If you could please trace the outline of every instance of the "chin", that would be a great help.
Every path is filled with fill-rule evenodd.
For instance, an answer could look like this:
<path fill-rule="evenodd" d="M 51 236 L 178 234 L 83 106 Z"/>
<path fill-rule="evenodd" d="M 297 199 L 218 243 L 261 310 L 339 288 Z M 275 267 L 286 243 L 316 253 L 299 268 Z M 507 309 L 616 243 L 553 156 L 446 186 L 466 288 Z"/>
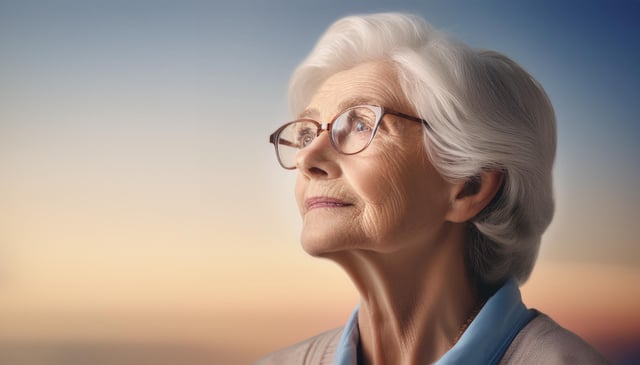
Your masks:
<path fill-rule="evenodd" d="M 323 240 L 319 241 L 306 238 L 303 237 L 301 240 L 302 247 L 305 252 L 311 256 L 316 257 L 323 257 L 326 255 L 339 249 L 333 245 L 327 243 L 330 241 Z"/>
<path fill-rule="evenodd" d="M 301 245 L 305 252 L 314 257 L 324 257 L 332 253 L 348 249 L 350 245 L 346 242 L 333 234 L 327 234 L 327 232 L 307 232 L 303 230 L 301 237 Z"/>

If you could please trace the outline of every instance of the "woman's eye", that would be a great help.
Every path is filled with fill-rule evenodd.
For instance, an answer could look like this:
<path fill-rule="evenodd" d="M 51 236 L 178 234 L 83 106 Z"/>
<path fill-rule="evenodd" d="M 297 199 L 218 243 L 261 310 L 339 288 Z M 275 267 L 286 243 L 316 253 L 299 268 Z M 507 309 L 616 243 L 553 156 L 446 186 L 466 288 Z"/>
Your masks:
<path fill-rule="evenodd" d="M 369 126 L 369 124 L 362 120 L 357 120 L 354 126 L 354 131 L 359 132 L 363 132 L 370 131 L 371 129 Z"/>
<path fill-rule="evenodd" d="M 372 123 L 371 123 L 365 118 L 354 118 L 351 123 L 352 127 L 351 130 L 353 133 L 364 132 L 370 132 L 372 129 Z"/>
<path fill-rule="evenodd" d="M 303 140 L 303 144 L 302 142 L 303 147 L 305 147 L 310 144 L 313 140 L 314 138 L 310 135 L 306 135 Z"/>
<path fill-rule="evenodd" d="M 299 148 L 303 148 L 310 144 L 315 138 L 310 132 L 303 132 L 305 133 L 301 133 L 298 137 L 298 142 Z"/>

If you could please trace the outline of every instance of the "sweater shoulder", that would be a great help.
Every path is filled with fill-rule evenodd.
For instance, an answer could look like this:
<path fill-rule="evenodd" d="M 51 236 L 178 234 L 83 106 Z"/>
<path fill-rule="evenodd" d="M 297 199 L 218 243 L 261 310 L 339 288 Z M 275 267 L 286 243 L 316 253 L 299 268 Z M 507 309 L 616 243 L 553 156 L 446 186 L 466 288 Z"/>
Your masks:
<path fill-rule="evenodd" d="M 526 363 L 551 364 L 561 364 L 565 365 L 576 364 L 592 364 L 596 365 L 609 363 L 599 352 L 577 335 L 562 327 L 545 314 L 540 313 L 527 324 L 514 339 L 499 364 L 522 364 Z"/>
<path fill-rule="evenodd" d="M 317 365 L 332 364 L 334 355 L 340 338 L 344 328 L 337 328 L 332 330 L 325 332 L 270 354 L 257 361 L 254 365 L 284 365 L 293 364 L 297 365 L 304 364 L 312 364 Z"/>

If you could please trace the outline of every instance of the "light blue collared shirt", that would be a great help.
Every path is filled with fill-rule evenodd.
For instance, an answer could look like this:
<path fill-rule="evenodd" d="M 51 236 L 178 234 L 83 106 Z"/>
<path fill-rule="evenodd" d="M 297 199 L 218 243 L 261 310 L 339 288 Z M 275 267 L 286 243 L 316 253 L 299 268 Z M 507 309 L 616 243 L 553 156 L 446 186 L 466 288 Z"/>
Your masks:
<path fill-rule="evenodd" d="M 485 304 L 455 345 L 438 360 L 434 363 L 438 365 L 453 364 L 475 364 L 482 365 L 498 363 L 515 336 L 527 323 L 537 315 L 537 311 L 527 309 L 522 302 L 520 292 L 517 284 L 513 279 L 506 282 Z M 345 327 L 337 348 L 333 365 L 357 365 L 357 349 L 359 341 L 358 316 L 359 305 L 353 312 Z"/>

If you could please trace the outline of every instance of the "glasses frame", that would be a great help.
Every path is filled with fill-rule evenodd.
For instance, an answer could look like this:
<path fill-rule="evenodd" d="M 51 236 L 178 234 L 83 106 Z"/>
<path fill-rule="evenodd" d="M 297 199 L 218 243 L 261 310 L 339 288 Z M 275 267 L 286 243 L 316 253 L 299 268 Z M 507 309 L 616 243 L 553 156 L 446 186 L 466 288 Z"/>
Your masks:
<path fill-rule="evenodd" d="M 327 131 L 333 148 L 339 153 L 345 155 L 353 155 L 361 152 L 367 148 L 371 143 L 375 136 L 378 128 L 385 115 L 393 115 L 411 121 L 419 123 L 430 129 L 430 125 L 426 120 L 387 108 L 382 106 L 363 104 L 349 107 L 340 112 L 333 117 L 329 123 L 321 123 L 315 120 L 308 118 L 302 118 L 284 124 L 269 136 L 269 143 L 273 144 L 279 164 L 284 168 L 288 170 L 293 170 L 297 168 L 296 165 L 288 167 L 283 163 L 280 157 L 279 144 L 287 145 L 293 147 L 297 147 L 292 143 L 278 143 L 279 137 L 283 130 L 294 123 L 305 122 L 309 122 L 317 126 L 317 131 L 314 140 L 318 138 L 323 131 Z M 332 127 L 335 121 L 341 116 L 351 110 L 357 108 L 368 108 L 373 111 L 377 118 L 370 137 L 366 144 L 362 148 L 357 151 L 349 153 L 342 152 L 336 144 L 332 132 Z M 299 149 L 301 151 L 304 147 Z M 287 140 L 282 140 L 288 142 Z"/>

